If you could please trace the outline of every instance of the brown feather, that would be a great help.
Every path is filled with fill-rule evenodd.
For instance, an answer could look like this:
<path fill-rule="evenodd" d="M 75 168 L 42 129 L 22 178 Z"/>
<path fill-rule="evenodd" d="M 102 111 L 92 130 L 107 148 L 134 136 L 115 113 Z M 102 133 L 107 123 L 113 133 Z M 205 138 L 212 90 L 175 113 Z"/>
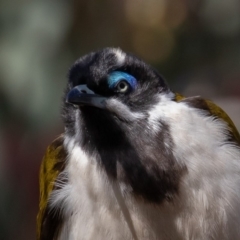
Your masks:
<path fill-rule="evenodd" d="M 55 184 L 60 172 L 63 171 L 67 154 L 63 146 L 63 136 L 60 136 L 48 147 L 42 162 L 40 170 L 40 197 L 39 212 L 37 218 L 37 240 L 55 240 L 61 226 L 62 220 L 61 215 L 56 211 L 51 211 L 49 207 L 49 198 L 52 191 L 56 188 Z"/>

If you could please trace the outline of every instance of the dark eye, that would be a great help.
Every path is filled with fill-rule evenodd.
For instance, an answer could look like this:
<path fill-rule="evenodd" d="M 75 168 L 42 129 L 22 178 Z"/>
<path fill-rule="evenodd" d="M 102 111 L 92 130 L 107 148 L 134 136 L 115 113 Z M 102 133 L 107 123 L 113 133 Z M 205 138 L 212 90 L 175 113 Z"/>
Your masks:
<path fill-rule="evenodd" d="M 124 80 L 120 80 L 116 86 L 116 87 L 117 92 L 121 93 L 125 93 L 129 91 L 128 90 L 130 89 L 130 86 L 128 82 Z"/>

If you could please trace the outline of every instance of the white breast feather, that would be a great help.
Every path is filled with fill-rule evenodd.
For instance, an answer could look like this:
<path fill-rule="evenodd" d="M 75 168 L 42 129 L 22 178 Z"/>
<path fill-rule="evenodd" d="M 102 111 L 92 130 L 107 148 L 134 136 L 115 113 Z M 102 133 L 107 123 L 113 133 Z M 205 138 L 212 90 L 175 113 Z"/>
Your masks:
<path fill-rule="evenodd" d="M 152 109 L 149 115 L 149 127 L 156 126 L 159 119 L 166 122 L 169 126 L 174 145 L 174 156 L 179 163 L 187 166 L 187 172 L 183 177 L 180 186 L 180 192 L 175 204 L 165 203 L 158 207 L 136 201 L 130 196 L 122 193 L 138 236 L 137 240 L 185 240 L 240 239 L 240 149 L 231 144 L 225 144 L 226 136 L 226 125 L 221 121 L 205 115 L 198 110 L 191 108 L 183 103 L 172 102 L 167 98 L 161 97 L 159 104 Z M 110 183 L 104 171 L 99 168 L 94 157 L 90 157 L 70 139 L 66 137 L 65 144 L 69 152 L 67 166 L 64 174 L 68 174 L 68 183 L 60 190 L 54 192 L 51 199 L 52 207 L 61 207 L 63 215 L 67 220 L 58 240 L 94 240 L 99 239 L 128 240 L 133 239 L 130 231 L 115 197 L 113 189 L 115 185 Z M 120 188 L 123 193 L 124 186 L 120 182 Z M 154 133 L 160 130 L 153 128 Z"/>

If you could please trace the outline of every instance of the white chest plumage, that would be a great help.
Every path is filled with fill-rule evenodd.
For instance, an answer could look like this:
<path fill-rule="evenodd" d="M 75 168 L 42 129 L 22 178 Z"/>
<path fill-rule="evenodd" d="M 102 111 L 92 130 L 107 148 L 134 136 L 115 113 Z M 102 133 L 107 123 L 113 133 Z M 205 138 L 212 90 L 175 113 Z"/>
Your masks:
<path fill-rule="evenodd" d="M 59 238 L 61 240 L 79 240 L 112 239 L 116 240 L 129 239 L 143 240 L 172 239 L 181 239 L 178 233 L 173 231 L 175 223 L 173 211 L 175 211 L 170 204 L 166 204 L 159 207 L 154 206 L 150 204 L 139 203 L 130 196 L 124 185 L 111 181 L 103 170 L 98 167 L 94 159 L 88 159 L 86 155 L 79 149 L 74 148 L 72 156 L 68 159 L 69 163 L 66 170 L 69 176 L 68 184 L 63 187 L 60 192 L 55 192 L 52 205 L 61 204 L 66 221 Z"/>
<path fill-rule="evenodd" d="M 173 152 L 176 159 L 181 164 L 186 165 L 187 171 L 181 180 L 179 194 L 173 203 L 162 203 L 158 206 L 138 201 L 132 197 L 126 186 L 122 183 L 111 182 L 105 172 L 98 165 L 94 157 L 90 157 L 79 147 L 66 139 L 66 143 L 69 153 L 67 164 L 64 174 L 68 175 L 68 183 L 54 192 L 51 199 L 53 207 L 60 206 L 65 220 L 58 240 L 87 240 L 94 239 L 131 240 L 157 240 L 200 239 L 204 240 L 217 239 L 240 239 L 240 182 L 240 149 L 233 145 L 225 143 L 225 136 L 226 126 L 219 120 L 215 120 L 182 103 L 170 102 L 166 104 L 162 98 L 159 104 L 153 108 L 149 115 L 149 128 L 160 119 L 168 123 L 174 146 Z M 157 132 L 158 128 L 152 130 Z"/>

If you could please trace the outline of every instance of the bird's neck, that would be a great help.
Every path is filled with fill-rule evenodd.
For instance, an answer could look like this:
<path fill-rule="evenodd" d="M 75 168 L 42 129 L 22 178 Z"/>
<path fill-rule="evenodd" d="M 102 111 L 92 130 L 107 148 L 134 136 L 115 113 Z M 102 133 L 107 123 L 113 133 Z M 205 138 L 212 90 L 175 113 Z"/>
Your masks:
<path fill-rule="evenodd" d="M 119 126 L 116 121 L 108 115 L 98 114 L 93 117 L 92 111 L 86 110 L 83 116 L 79 118 L 79 136 L 77 136 L 75 141 L 89 157 L 94 156 L 100 167 L 102 167 L 108 175 L 121 182 L 124 182 L 136 195 L 149 201 L 158 203 L 164 200 L 171 200 L 177 191 L 178 178 L 181 176 L 182 168 L 174 167 L 176 164 L 172 152 L 167 150 L 164 142 L 168 141 L 171 146 L 171 139 L 168 139 L 169 135 L 167 126 L 161 127 L 158 134 L 150 132 L 147 129 L 144 122 L 140 123 L 134 123 L 123 129 L 123 126 Z"/>

